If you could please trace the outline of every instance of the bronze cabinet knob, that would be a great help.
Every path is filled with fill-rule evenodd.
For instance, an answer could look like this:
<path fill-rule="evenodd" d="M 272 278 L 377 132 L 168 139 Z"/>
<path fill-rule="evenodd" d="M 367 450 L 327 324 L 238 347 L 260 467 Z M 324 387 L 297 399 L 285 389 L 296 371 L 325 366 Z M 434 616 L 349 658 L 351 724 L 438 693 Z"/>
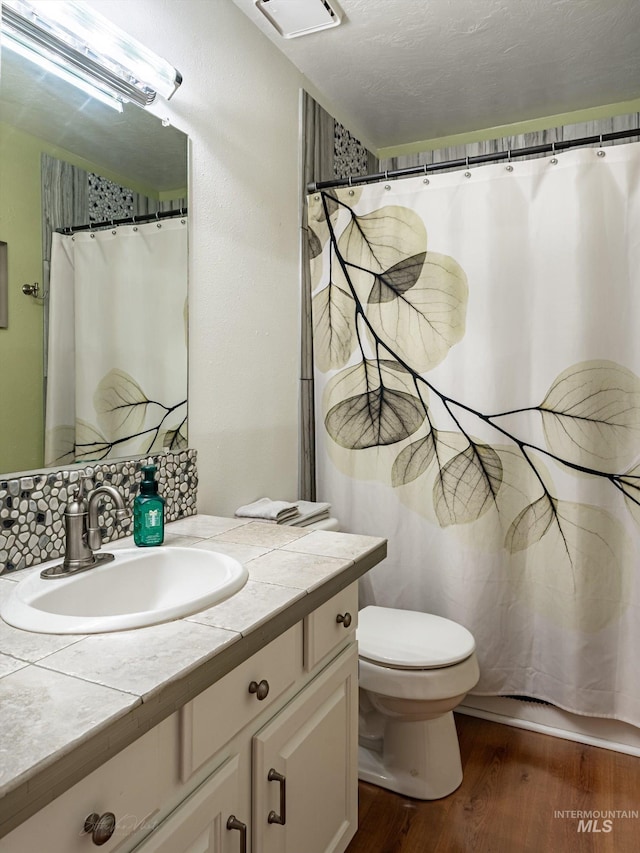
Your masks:
<path fill-rule="evenodd" d="M 106 812 L 102 815 L 95 813 L 90 814 L 85 820 L 84 825 L 84 832 L 92 834 L 92 840 L 95 845 L 100 846 L 107 842 L 112 836 L 115 830 L 116 824 L 116 819 L 114 814 L 110 812 Z"/>
<path fill-rule="evenodd" d="M 269 692 L 269 683 L 263 679 L 259 683 L 255 681 L 251 681 L 248 688 L 248 692 L 256 695 L 258 700 L 262 701 L 266 698 Z"/>

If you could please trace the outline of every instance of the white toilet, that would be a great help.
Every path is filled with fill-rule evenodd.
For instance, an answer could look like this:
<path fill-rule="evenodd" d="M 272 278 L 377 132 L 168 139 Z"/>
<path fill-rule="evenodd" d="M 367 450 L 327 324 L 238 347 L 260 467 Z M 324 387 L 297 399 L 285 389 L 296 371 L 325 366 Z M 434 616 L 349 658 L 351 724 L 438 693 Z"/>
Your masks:
<path fill-rule="evenodd" d="M 410 797 L 428 800 L 444 797 L 456 789 L 463 780 L 458 740 L 452 711 L 478 682 L 479 672 L 473 636 L 466 628 L 448 619 L 420 612 L 370 606 L 360 611 L 357 632 L 359 651 L 360 718 L 359 778 Z"/>

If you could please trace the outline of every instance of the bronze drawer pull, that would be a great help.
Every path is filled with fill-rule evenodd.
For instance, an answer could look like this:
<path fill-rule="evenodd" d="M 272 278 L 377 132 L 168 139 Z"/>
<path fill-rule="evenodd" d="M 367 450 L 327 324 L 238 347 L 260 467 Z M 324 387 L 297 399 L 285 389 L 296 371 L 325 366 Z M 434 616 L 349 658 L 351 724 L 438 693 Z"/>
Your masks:
<path fill-rule="evenodd" d="M 285 825 L 286 821 L 286 780 L 285 776 L 279 773 L 273 768 L 268 771 L 267 781 L 277 781 L 280 786 L 280 815 L 273 810 L 270 811 L 268 815 L 268 824 L 274 824 Z"/>
<path fill-rule="evenodd" d="M 236 818 L 235 815 L 231 815 L 228 819 L 226 826 L 228 830 L 238 830 L 240 833 L 240 853 L 247 853 L 247 825 Z"/>
<path fill-rule="evenodd" d="M 352 622 L 352 616 L 348 611 L 343 614 L 338 614 L 336 618 L 336 622 L 343 625 L 345 628 L 349 628 Z"/>

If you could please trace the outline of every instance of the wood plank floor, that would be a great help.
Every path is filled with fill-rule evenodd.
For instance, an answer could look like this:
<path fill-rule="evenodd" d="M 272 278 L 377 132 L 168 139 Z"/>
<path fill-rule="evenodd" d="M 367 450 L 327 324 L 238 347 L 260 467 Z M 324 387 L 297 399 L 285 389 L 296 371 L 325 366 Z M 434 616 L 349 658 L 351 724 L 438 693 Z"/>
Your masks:
<path fill-rule="evenodd" d="M 437 801 L 416 801 L 363 782 L 359 784 L 359 830 L 345 853 L 566 853 L 640 853 L 640 817 L 614 817 L 609 825 L 602 819 L 581 825 L 578 817 L 559 817 L 556 812 L 585 811 L 640 811 L 640 758 L 459 714 L 456 718 L 464 775 L 462 785 L 452 795 Z"/>

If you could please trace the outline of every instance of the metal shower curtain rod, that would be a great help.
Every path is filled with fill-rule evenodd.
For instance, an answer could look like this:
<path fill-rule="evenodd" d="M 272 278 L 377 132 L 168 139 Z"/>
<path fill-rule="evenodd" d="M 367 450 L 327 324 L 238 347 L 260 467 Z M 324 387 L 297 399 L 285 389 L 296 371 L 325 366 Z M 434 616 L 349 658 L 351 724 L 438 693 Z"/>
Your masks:
<path fill-rule="evenodd" d="M 324 189 L 344 187 L 419 174 L 426 174 L 451 168 L 461 168 L 473 165 L 510 160 L 515 157 L 531 156 L 535 154 L 554 153 L 572 148 L 640 136 L 640 127 L 635 129 L 611 132 L 572 140 L 561 141 L 468 157 L 437 163 L 392 170 L 366 175 L 355 175 L 349 177 L 311 183 L 307 184 L 307 192 L 312 193 Z"/>
<path fill-rule="evenodd" d="M 57 233 L 69 235 L 82 231 L 93 230 L 124 225 L 135 224 L 187 215 L 188 211 L 186 207 L 175 210 L 164 211 L 109 220 L 87 224 L 56 229 Z"/>

